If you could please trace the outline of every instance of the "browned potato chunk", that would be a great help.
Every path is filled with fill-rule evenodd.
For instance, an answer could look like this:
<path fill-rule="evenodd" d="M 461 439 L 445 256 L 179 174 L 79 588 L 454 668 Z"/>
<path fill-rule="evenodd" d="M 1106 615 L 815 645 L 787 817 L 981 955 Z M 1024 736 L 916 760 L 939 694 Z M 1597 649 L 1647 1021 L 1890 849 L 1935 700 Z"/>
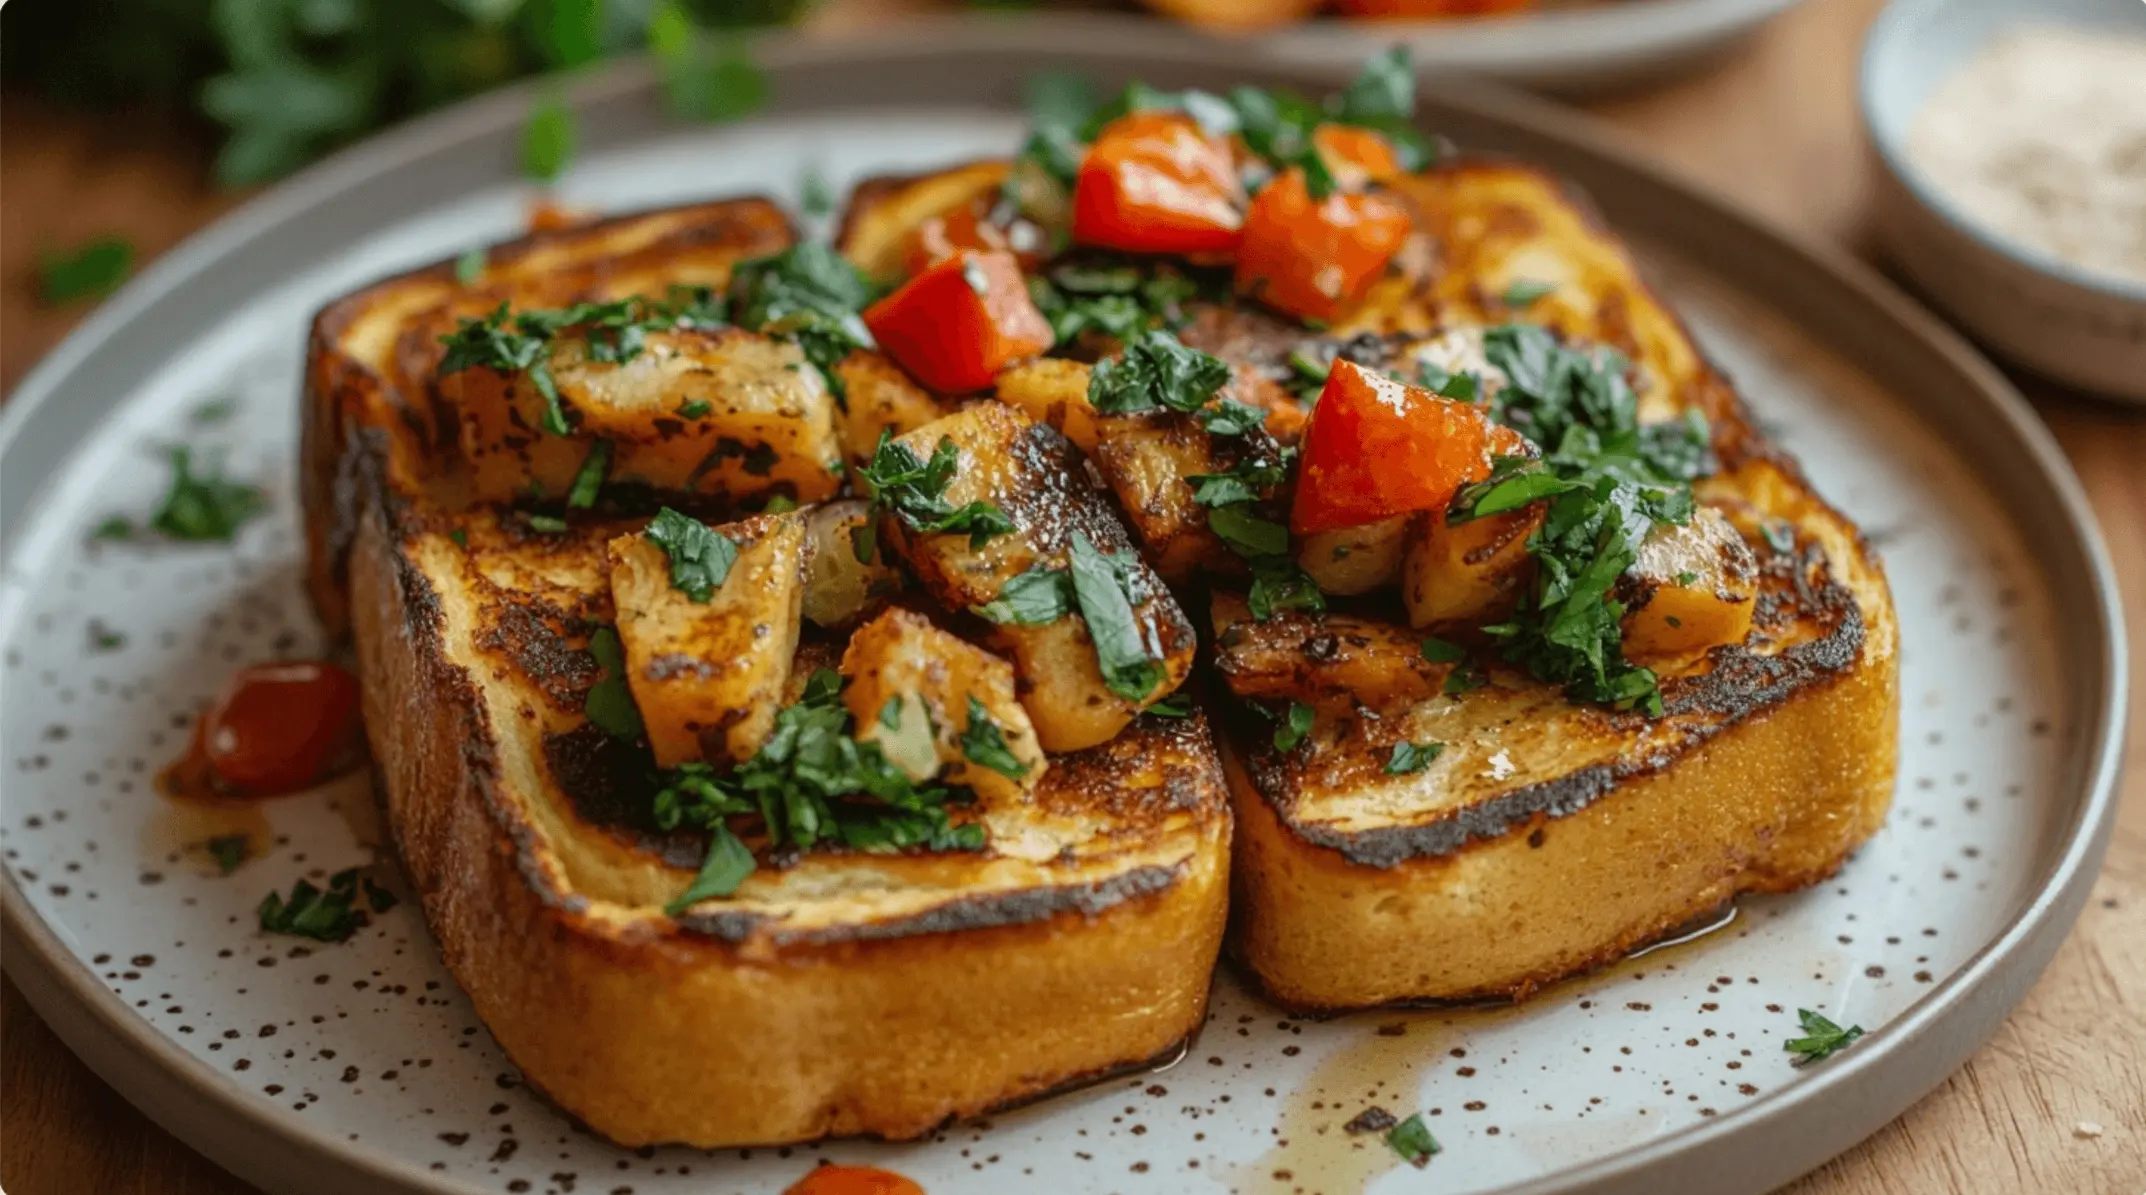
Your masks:
<path fill-rule="evenodd" d="M 672 562 L 665 549 L 641 533 L 610 540 L 611 586 L 631 689 L 659 764 L 667 768 L 702 759 L 740 761 L 750 757 L 768 736 L 783 699 L 799 637 L 806 550 L 805 521 L 795 514 L 762 515 L 715 529 L 738 547 L 725 580 L 703 603 L 672 583 Z"/>
<path fill-rule="evenodd" d="M 938 418 L 943 412 L 936 398 L 916 384 L 893 363 L 881 354 L 855 351 L 834 367 L 847 395 L 838 405 L 839 434 L 844 454 L 852 468 L 868 463 L 884 430 L 899 435 Z"/>
<path fill-rule="evenodd" d="M 1190 477 L 1227 472 L 1241 460 L 1279 462 L 1279 448 L 1260 430 L 1241 437 L 1212 436 L 1193 417 L 1167 410 L 1099 417 L 1099 442 L 1092 455 L 1100 473 L 1116 495 L 1149 560 L 1166 581 L 1180 585 L 1202 572 L 1241 575 L 1242 562 L 1209 526 L 1207 506 L 1194 501 L 1197 488 Z"/>
<path fill-rule="evenodd" d="M 1377 709 L 1411 705 L 1439 694 L 1452 663 L 1434 663 L 1424 658 L 1421 634 L 1385 620 L 1336 614 L 1278 613 L 1264 622 L 1253 620 L 1243 598 L 1218 591 L 1211 600 L 1210 613 L 1216 633 L 1216 667 L 1233 692 L 1244 698 L 1297 701 L 1337 710 L 1360 704 Z"/>
<path fill-rule="evenodd" d="M 805 503 L 834 495 L 842 477 L 833 400 L 819 371 L 808 365 L 795 345 L 737 330 L 679 330 L 649 334 L 641 351 L 622 363 L 591 360 L 585 338 L 564 334 L 552 347 L 549 369 L 573 432 L 562 437 L 543 430 L 546 402 L 528 373 L 506 374 L 479 367 L 441 376 L 440 391 L 458 415 L 462 453 L 472 467 L 475 498 L 502 502 L 533 490 L 546 497 L 564 495 L 599 440 L 612 443 L 608 481 L 641 483 L 659 490 L 745 498 L 783 491 Z"/>
<path fill-rule="evenodd" d="M 1544 505 L 1538 503 L 1498 515 L 1451 524 L 1443 511 L 1419 516 L 1409 533 L 1403 560 L 1403 598 L 1413 627 L 1484 623 L 1500 617 L 1513 607 L 1534 574 L 1534 561 L 1525 544 L 1544 516 Z"/>
<path fill-rule="evenodd" d="M 1695 655 L 1722 644 L 1741 643 L 1750 633 L 1757 589 L 1757 565 L 1752 550 L 1726 518 L 1711 508 L 1701 507 L 1688 525 L 1657 525 L 1641 545 L 1636 562 L 1619 582 L 1614 595 L 1628 606 L 1623 622 L 1624 653 L 1637 663 L 1658 663 Z"/>
<path fill-rule="evenodd" d="M 854 535 L 870 518 L 868 503 L 850 498 L 819 504 L 800 512 L 806 524 L 810 550 L 802 607 L 804 617 L 824 627 L 840 627 L 855 621 L 880 600 L 900 590 L 906 581 L 902 573 L 878 552 L 870 562 L 858 560 Z"/>
<path fill-rule="evenodd" d="M 1173 692 L 1191 668 L 1196 642 L 1191 626 L 1160 579 L 1135 549 L 1107 501 L 1085 481 L 1083 462 L 1070 441 L 1003 403 L 982 401 L 899 438 L 920 459 L 928 459 L 943 439 L 958 449 L 957 465 L 941 497 L 950 509 L 988 502 L 1012 523 L 1014 530 L 975 546 L 969 533 L 916 533 L 892 515 L 881 522 L 885 536 L 926 589 L 951 610 L 974 609 L 995 601 L 1022 573 L 1067 571 L 1077 535 L 1124 567 L 1121 593 L 1130 612 L 1129 624 L 1105 630 L 1133 637 L 1159 677 L 1138 699 L 1116 692 L 1106 683 L 1091 630 L 1080 612 L 1071 612 L 1038 625 L 1000 624 L 994 638 L 1014 659 L 1022 699 L 1044 748 L 1053 752 L 1079 750 L 1108 740 L 1143 709 Z"/>
<path fill-rule="evenodd" d="M 1409 516 L 1398 516 L 1375 523 L 1308 534 L 1299 539 L 1297 562 L 1325 593 L 1346 596 L 1368 593 L 1400 580 Z"/>
<path fill-rule="evenodd" d="M 854 719 L 858 740 L 878 743 L 886 757 L 913 780 L 923 783 L 944 772 L 949 783 L 969 787 L 987 804 L 1015 798 L 1038 782 L 1049 766 L 1027 714 L 1015 694 L 1014 670 L 1006 661 L 943 630 L 913 611 L 894 607 L 854 632 L 840 667 L 849 682 L 843 697 Z M 996 730 L 1013 762 L 972 760 L 965 742 L 973 732 L 988 739 L 989 732 L 973 726 L 971 698 Z"/>
<path fill-rule="evenodd" d="M 996 381 L 997 398 L 1025 412 L 1032 420 L 1055 427 L 1084 452 L 1093 453 L 1098 442 L 1097 413 L 1087 397 L 1092 373 L 1086 363 L 1058 358 L 1041 358 L 1002 369 Z"/>
<path fill-rule="evenodd" d="M 952 169 L 914 177 L 870 179 L 859 185 L 853 192 L 837 238 L 837 248 L 863 272 L 874 279 L 899 276 L 917 230 L 925 221 L 994 196 L 1007 179 L 1011 164 L 1004 160 L 981 160 Z"/>

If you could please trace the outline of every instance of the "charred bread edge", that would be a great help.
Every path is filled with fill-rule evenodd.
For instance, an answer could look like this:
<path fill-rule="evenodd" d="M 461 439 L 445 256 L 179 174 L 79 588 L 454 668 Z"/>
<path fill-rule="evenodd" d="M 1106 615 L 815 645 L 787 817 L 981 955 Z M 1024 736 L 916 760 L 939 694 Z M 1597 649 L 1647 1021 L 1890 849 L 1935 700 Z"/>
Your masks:
<path fill-rule="evenodd" d="M 1821 607 L 1838 613 L 1839 621 L 1823 638 L 1796 645 L 1774 656 L 1758 655 L 1740 646 L 1721 651 L 1716 669 L 1665 695 L 1670 713 L 1707 712 L 1723 715 L 1694 732 L 1679 749 L 1636 760 L 1591 766 L 1417 823 L 1356 831 L 1340 831 L 1298 821 L 1275 805 L 1256 765 L 1246 768 L 1253 786 L 1295 838 L 1335 850 L 1351 863 L 1385 870 L 1413 858 L 1451 854 L 1473 841 L 1496 838 L 1540 816 L 1555 818 L 1571 815 L 1614 790 L 1623 781 L 1669 768 L 1681 757 L 1754 715 L 1776 708 L 1809 688 L 1833 681 L 1857 664 L 1864 640 L 1864 622 L 1854 596 L 1837 581 L 1828 580 L 1812 594 Z"/>

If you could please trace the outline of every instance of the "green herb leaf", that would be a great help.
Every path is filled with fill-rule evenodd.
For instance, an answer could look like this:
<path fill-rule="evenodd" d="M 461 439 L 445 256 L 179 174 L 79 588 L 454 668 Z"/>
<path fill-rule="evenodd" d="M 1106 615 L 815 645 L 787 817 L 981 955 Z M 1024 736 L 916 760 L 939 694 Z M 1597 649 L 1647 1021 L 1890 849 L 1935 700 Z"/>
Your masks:
<path fill-rule="evenodd" d="M 1208 511 L 1208 521 L 1212 530 L 1231 548 L 1246 557 L 1286 556 L 1289 548 L 1289 533 L 1286 525 L 1258 516 L 1242 505 L 1217 507 Z"/>
<path fill-rule="evenodd" d="M 801 212 L 808 217 L 818 219 L 831 215 L 835 208 L 836 198 L 825 176 L 817 166 L 808 166 L 803 173 L 799 184 Z"/>
<path fill-rule="evenodd" d="M 1171 264 L 1083 256 L 1027 278 L 1031 298 L 1053 329 L 1054 343 L 1064 345 L 1090 333 L 1123 343 L 1131 343 L 1151 329 L 1176 329 L 1189 320 L 1186 304 L 1200 293 L 1200 284 Z"/>
<path fill-rule="evenodd" d="M 1029 768 L 1014 755 L 1006 741 L 1003 732 L 980 701 L 972 693 L 967 700 L 967 725 L 959 740 L 965 757 L 970 761 L 1012 779 L 1018 780 L 1028 773 Z"/>
<path fill-rule="evenodd" d="M 1427 1166 L 1431 1158 L 1442 1150 L 1419 1112 L 1410 1116 L 1388 1131 L 1386 1140 L 1391 1149 L 1405 1161 L 1420 1169 Z"/>
<path fill-rule="evenodd" d="M 1053 570 L 1039 565 L 1011 578 L 992 602 L 971 608 L 973 613 L 999 625 L 1034 626 L 1049 624 L 1074 611 L 1076 600 L 1069 570 Z"/>
<path fill-rule="evenodd" d="M 854 266 L 829 246 L 818 242 L 803 242 L 779 254 L 741 263 L 733 270 L 729 295 L 730 316 L 739 327 L 792 341 L 823 376 L 839 401 L 847 398 L 835 366 L 853 351 L 876 347 L 859 313 L 872 299 L 872 288 Z"/>
<path fill-rule="evenodd" d="M 569 529 L 569 525 L 563 518 L 537 513 L 524 513 L 523 521 L 530 530 L 545 535 L 564 535 Z"/>
<path fill-rule="evenodd" d="M 1265 427 L 1266 412 L 1258 408 L 1225 397 L 1212 406 L 1196 413 L 1203 428 L 1212 435 L 1242 437 Z"/>
<path fill-rule="evenodd" d="M 92 541 L 123 541 L 133 538 L 136 532 L 134 524 L 124 516 L 112 515 L 101 520 L 90 532 L 88 538 Z"/>
<path fill-rule="evenodd" d="M 248 837 L 242 834 L 211 837 L 204 845 L 206 852 L 216 864 L 220 874 L 227 875 L 232 873 L 250 857 L 250 843 Z"/>
<path fill-rule="evenodd" d="M 1794 552 L 1796 543 L 1794 527 L 1782 519 L 1766 519 L 1761 526 L 1761 534 L 1766 543 L 1777 553 L 1790 554 Z"/>
<path fill-rule="evenodd" d="M 1190 717 L 1194 709 L 1192 694 L 1183 688 L 1171 695 L 1155 702 L 1146 708 L 1145 713 L 1163 717 L 1180 719 Z"/>
<path fill-rule="evenodd" d="M 1508 307 L 1524 307 L 1557 290 L 1557 284 L 1522 278 L 1516 278 L 1509 284 L 1502 297 L 1503 304 Z"/>
<path fill-rule="evenodd" d="M 591 447 L 573 481 L 566 501 L 569 508 L 588 508 L 593 506 L 608 472 L 613 454 L 613 442 L 607 439 L 598 439 Z"/>
<path fill-rule="evenodd" d="M 1367 61 L 1359 76 L 1349 84 L 1331 107 L 1338 118 L 1351 123 L 1413 118 L 1416 102 L 1415 81 L 1410 50 L 1406 45 L 1397 44 Z"/>
<path fill-rule="evenodd" d="M 1442 692 L 1444 696 L 1458 696 L 1485 686 L 1489 682 L 1472 667 L 1463 666 L 1455 668 L 1448 673 L 1443 683 Z"/>
<path fill-rule="evenodd" d="M 1404 741 L 1396 744 L 1384 768 L 1386 774 L 1401 775 L 1421 772 L 1446 749 L 1444 743 L 1435 741 L 1422 743 Z"/>
<path fill-rule="evenodd" d="M 1467 660 L 1467 652 L 1461 645 L 1433 636 L 1424 638 L 1421 647 L 1421 655 L 1428 662 L 1445 664 L 1458 663 Z"/>
<path fill-rule="evenodd" d="M 675 917 L 700 901 L 732 895 L 756 869 L 756 861 L 750 849 L 725 825 L 719 822 L 710 827 L 711 844 L 702 866 L 692 884 L 664 907 L 666 915 Z"/>
<path fill-rule="evenodd" d="M 1159 650 L 1151 650 L 1135 611 L 1128 561 L 1097 549 L 1083 533 L 1075 532 L 1071 540 L 1070 569 L 1076 600 L 1097 652 L 1100 673 L 1111 692 L 1129 701 L 1144 701 L 1164 679 L 1165 671 Z"/>
<path fill-rule="evenodd" d="M 303 879 L 296 882 L 288 898 L 272 891 L 257 908 L 258 927 L 264 932 L 303 937 L 322 942 L 341 942 L 368 922 L 368 914 L 356 904 L 360 896 L 360 869 L 353 868 L 333 874 L 325 891 Z M 366 878 L 363 895 L 377 903 L 373 893 L 382 891 Z M 390 894 L 387 904 L 391 906 L 394 900 Z"/>
<path fill-rule="evenodd" d="M 664 550 L 670 561 L 671 584 L 697 603 L 706 603 L 724 583 L 738 553 L 737 543 L 698 520 L 668 507 L 662 507 L 645 532 L 647 539 Z"/>
<path fill-rule="evenodd" d="M 1316 711 L 1312 706 L 1299 702 L 1291 702 L 1290 706 L 1274 732 L 1272 741 L 1276 750 L 1283 752 L 1292 751 L 1304 742 L 1315 721 Z"/>
<path fill-rule="evenodd" d="M 584 712 L 589 721 L 615 738 L 634 740 L 643 736 L 645 728 L 626 676 L 626 662 L 622 644 L 614 627 L 602 627 L 592 635 L 588 648 L 605 675 L 586 694 Z"/>
<path fill-rule="evenodd" d="M 539 182 L 551 182 L 559 176 L 573 157 L 577 136 L 574 115 L 561 96 L 554 92 L 542 96 L 533 107 L 524 125 L 521 146 L 521 164 L 524 175 Z"/>
<path fill-rule="evenodd" d="M 234 399 L 215 399 L 198 404 L 189 414 L 189 421 L 196 426 L 206 426 L 227 422 L 238 407 Z"/>
<path fill-rule="evenodd" d="M 84 242 L 69 250 L 42 254 L 38 264 L 39 292 L 45 304 L 57 306 L 85 298 L 101 298 L 116 290 L 128 276 L 134 261 L 135 249 L 131 241 L 117 235 L 105 235 Z"/>
<path fill-rule="evenodd" d="M 675 411 L 680 417 L 691 420 L 698 420 L 709 414 L 713 406 L 705 400 L 693 400 L 681 404 Z"/>
<path fill-rule="evenodd" d="M 884 429 L 871 461 L 859 471 L 876 509 L 891 511 L 910 529 L 925 534 L 968 533 L 972 548 L 979 548 L 991 539 L 1016 530 L 1014 523 L 995 505 L 984 499 L 954 509 L 944 495 L 959 465 L 960 451 L 950 437 L 942 437 L 928 461 L 920 459 L 908 446 L 892 438 L 892 428 Z"/>
<path fill-rule="evenodd" d="M 1675 576 L 1675 585 L 1680 588 L 1690 588 L 1698 579 L 1698 573 L 1690 571 L 1682 571 Z"/>
<path fill-rule="evenodd" d="M 1794 1065 L 1801 1066 L 1824 1059 L 1843 1049 L 1865 1034 L 1860 1026 L 1842 1027 L 1814 1010 L 1798 1009 L 1799 1022 L 1806 1036 L 1789 1039 L 1784 1044 L 1784 1049 L 1798 1056 L 1793 1061 Z"/>
<path fill-rule="evenodd" d="M 192 469 L 190 449 L 175 445 L 167 450 L 173 473 L 172 483 L 149 525 L 171 539 L 190 542 L 232 541 L 241 525 L 266 511 L 266 499 L 259 487 L 227 480 L 218 469 L 197 475 Z M 97 538 L 104 538 L 112 520 L 98 528 Z"/>
<path fill-rule="evenodd" d="M 1191 413 L 1205 407 L 1230 380 L 1230 367 L 1219 358 L 1181 344 L 1173 335 L 1157 330 L 1127 344 L 1123 357 L 1101 361 L 1092 368 L 1089 397 L 1096 410 L 1107 415 L 1161 408 Z"/>

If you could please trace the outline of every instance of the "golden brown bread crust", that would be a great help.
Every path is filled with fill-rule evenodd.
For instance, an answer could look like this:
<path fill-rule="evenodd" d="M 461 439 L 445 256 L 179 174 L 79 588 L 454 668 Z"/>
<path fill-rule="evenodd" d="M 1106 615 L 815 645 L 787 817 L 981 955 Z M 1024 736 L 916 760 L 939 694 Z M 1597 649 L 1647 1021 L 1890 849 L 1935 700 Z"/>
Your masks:
<path fill-rule="evenodd" d="M 1056 759 L 1032 802 L 978 813 L 991 830 L 984 852 L 890 856 L 817 850 L 759 869 L 729 901 L 703 902 L 674 920 L 659 910 L 691 880 L 699 848 L 634 824 L 647 792 L 609 802 L 570 777 L 586 691 L 599 675 L 585 647 L 590 630 L 614 618 L 602 563 L 606 539 L 635 520 L 580 521 L 568 535 L 541 535 L 485 509 L 461 509 L 451 477 L 439 473 L 424 348 L 407 331 L 508 298 L 529 307 L 662 286 L 666 250 L 698 281 L 747 250 L 767 251 L 772 207 L 743 200 L 613 221 L 523 242 L 552 266 L 516 273 L 517 254 L 500 251 L 477 299 L 454 292 L 440 267 L 379 285 L 328 308 L 316 322 L 308 373 L 305 487 L 314 587 L 325 621 L 353 638 L 388 827 L 448 966 L 526 1079 L 596 1131 L 625 1144 L 759 1145 L 865 1132 L 899 1138 L 1149 1059 L 1187 1038 L 1200 1022 L 1224 923 L 1229 827 L 1221 768 L 1204 720 L 1143 719 L 1108 745 Z M 606 245 L 621 243 L 632 266 L 602 267 Z"/>

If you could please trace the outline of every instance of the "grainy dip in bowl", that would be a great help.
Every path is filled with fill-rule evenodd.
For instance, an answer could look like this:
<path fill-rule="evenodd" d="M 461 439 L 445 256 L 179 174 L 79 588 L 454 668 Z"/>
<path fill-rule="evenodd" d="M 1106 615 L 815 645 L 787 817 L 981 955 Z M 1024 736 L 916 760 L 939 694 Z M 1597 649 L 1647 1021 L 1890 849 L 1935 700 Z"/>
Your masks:
<path fill-rule="evenodd" d="M 2129 0 L 1895 0 L 1873 28 L 1864 59 L 1862 99 L 1866 124 L 1882 165 L 1877 227 L 1891 258 L 1918 288 L 1997 352 L 2054 378 L 2116 397 L 2146 402 L 2146 6 Z"/>

